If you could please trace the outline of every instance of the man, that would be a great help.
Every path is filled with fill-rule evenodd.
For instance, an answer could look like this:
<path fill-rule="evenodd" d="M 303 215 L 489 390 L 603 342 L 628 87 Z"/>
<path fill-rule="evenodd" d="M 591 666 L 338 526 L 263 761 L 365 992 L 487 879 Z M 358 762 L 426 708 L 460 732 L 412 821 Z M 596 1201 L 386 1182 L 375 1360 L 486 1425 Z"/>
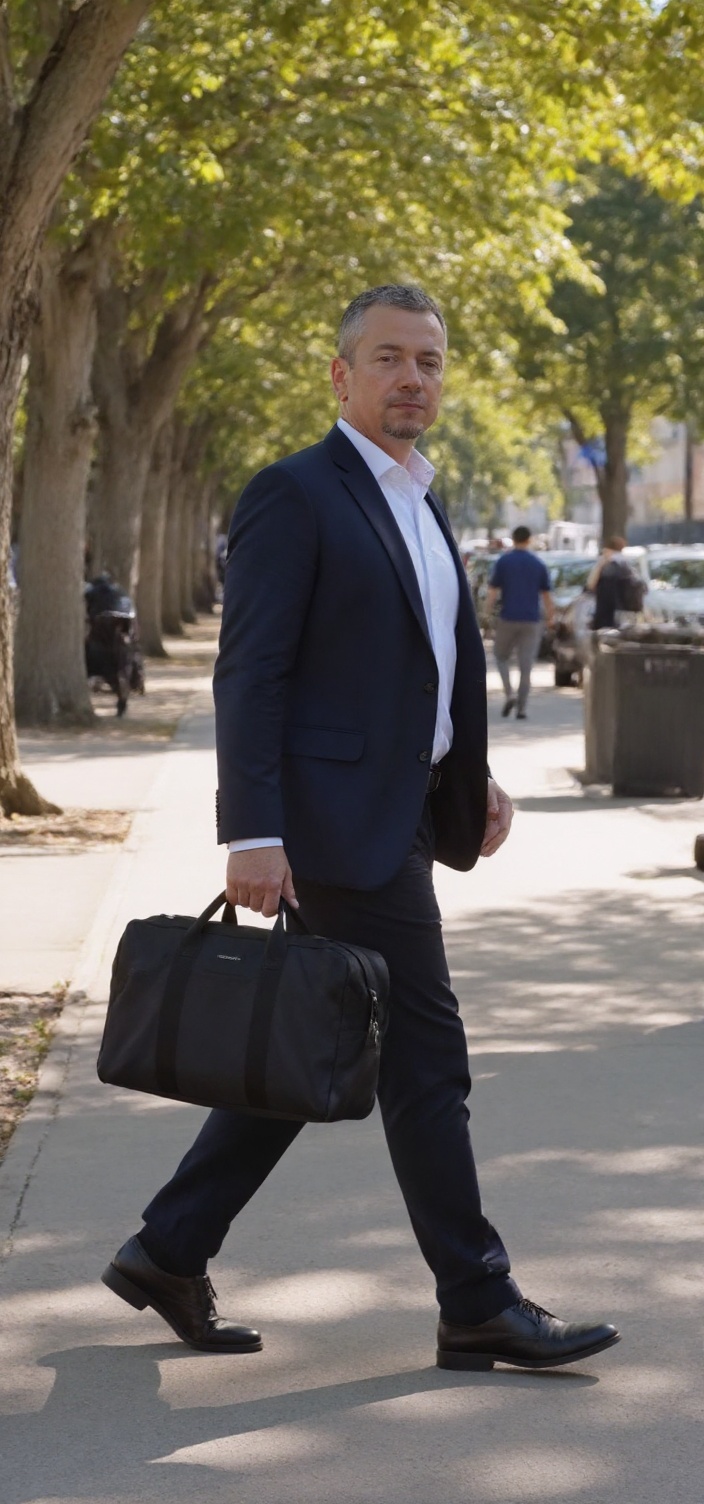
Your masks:
<path fill-rule="evenodd" d="M 596 597 L 594 614 L 591 625 L 593 631 L 616 626 L 617 611 L 638 611 L 642 609 L 644 586 L 622 555 L 627 540 L 619 536 L 612 536 L 606 540 L 601 556 L 590 575 L 587 584 L 587 590 Z"/>
<path fill-rule="evenodd" d="M 566 1325 L 524 1300 L 511 1277 L 506 1249 L 482 1211 L 468 1125 L 469 1076 L 464 1032 L 450 984 L 431 872 L 433 856 L 463 871 L 496 852 L 509 834 L 510 800 L 487 774 L 484 655 L 460 558 L 442 507 L 429 488 L 434 471 L 413 447 L 438 414 L 446 352 L 445 325 L 437 305 L 418 289 L 390 285 L 359 295 L 344 313 L 331 377 L 342 417 L 322 443 L 263 470 L 245 489 L 232 522 L 215 689 L 219 783 L 219 837 L 228 844 L 228 900 L 273 917 L 283 894 L 314 932 L 377 949 L 386 957 L 391 977 L 390 1021 L 383 1045 L 378 1095 L 386 1137 L 417 1240 L 435 1278 L 440 1308 L 438 1363 L 453 1368 L 488 1368 L 495 1359 L 530 1367 L 573 1361 L 619 1340 L 614 1327 Z M 173 1178 L 145 1210 L 145 1227 L 121 1249 L 102 1277 L 111 1288 L 138 1307 L 151 1304 L 188 1343 L 210 1351 L 250 1351 L 260 1343 L 259 1334 L 217 1317 L 206 1269 L 235 1218 L 300 1131 L 301 1123 L 213 1111 Z"/>
<path fill-rule="evenodd" d="M 517 526 L 512 533 L 513 549 L 498 559 L 491 576 L 487 602 L 491 613 L 500 594 L 501 600 L 500 613 L 496 624 L 494 644 L 495 657 L 505 694 L 502 716 L 508 718 L 517 703 L 517 719 L 527 719 L 526 707 L 531 685 L 531 670 L 537 654 L 542 633 L 541 606 L 542 601 L 548 628 L 553 624 L 553 606 L 549 576 L 545 565 L 529 548 L 531 534 L 526 526 Z M 512 688 L 509 664 L 514 650 L 517 656 L 520 675 L 517 700 Z"/>

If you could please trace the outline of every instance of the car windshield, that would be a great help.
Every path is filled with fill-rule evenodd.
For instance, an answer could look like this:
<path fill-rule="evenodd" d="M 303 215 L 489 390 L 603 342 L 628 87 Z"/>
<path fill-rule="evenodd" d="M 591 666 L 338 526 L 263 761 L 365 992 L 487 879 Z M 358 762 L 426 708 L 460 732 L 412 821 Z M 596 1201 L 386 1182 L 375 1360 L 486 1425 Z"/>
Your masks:
<path fill-rule="evenodd" d="M 595 559 L 584 561 L 574 560 L 550 564 L 549 569 L 553 590 L 562 590 L 574 587 L 583 588 L 586 584 L 590 571 L 594 567 Z"/>
<path fill-rule="evenodd" d="M 694 558 L 670 558 L 664 559 L 650 558 L 648 562 L 651 582 L 654 587 L 660 589 L 695 590 L 704 589 L 704 557 Z"/>

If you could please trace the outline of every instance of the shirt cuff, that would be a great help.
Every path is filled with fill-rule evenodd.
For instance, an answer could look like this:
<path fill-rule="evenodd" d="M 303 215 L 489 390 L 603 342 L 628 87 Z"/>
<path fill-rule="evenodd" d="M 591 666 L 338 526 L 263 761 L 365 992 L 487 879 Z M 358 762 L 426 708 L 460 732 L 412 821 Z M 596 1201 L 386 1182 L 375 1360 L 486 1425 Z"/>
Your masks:
<path fill-rule="evenodd" d="M 238 852 L 264 848 L 267 847 L 283 847 L 283 838 L 275 837 L 270 838 L 264 838 L 248 839 L 229 842 L 228 847 L 229 852 Z"/>

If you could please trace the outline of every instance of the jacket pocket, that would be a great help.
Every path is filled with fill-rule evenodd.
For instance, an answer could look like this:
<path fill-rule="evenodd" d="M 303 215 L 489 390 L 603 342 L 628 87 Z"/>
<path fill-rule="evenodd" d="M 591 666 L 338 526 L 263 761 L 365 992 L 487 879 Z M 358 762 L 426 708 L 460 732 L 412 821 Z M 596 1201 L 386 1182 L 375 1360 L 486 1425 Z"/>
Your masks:
<path fill-rule="evenodd" d="M 358 761 L 362 755 L 366 736 L 360 731 L 336 728 L 291 725 L 284 730 L 283 741 L 283 750 L 285 754 L 351 762 Z"/>

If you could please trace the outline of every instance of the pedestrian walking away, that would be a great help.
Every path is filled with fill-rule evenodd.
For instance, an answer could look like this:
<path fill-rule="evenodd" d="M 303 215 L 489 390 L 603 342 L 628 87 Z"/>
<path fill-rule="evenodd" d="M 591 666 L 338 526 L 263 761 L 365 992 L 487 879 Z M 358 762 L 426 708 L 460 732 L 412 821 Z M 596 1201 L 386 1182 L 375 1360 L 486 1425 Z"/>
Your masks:
<path fill-rule="evenodd" d="M 516 707 L 517 719 L 526 719 L 532 667 L 538 652 L 543 628 L 541 610 L 542 604 L 548 629 L 553 625 L 553 605 L 549 575 L 543 561 L 529 549 L 531 534 L 526 526 L 518 526 L 512 533 L 513 548 L 498 559 L 492 572 L 488 594 L 489 611 L 493 611 L 500 596 L 500 609 L 495 628 L 494 649 L 496 662 L 503 685 L 505 697 L 502 715 L 507 718 Z M 510 673 L 510 661 L 515 651 L 520 675 L 517 694 L 513 690 Z"/>
<path fill-rule="evenodd" d="M 578 1360 L 614 1344 L 619 1333 L 605 1322 L 565 1323 L 524 1297 L 511 1274 L 507 1249 L 482 1207 L 466 1106 L 470 1085 L 466 1040 L 446 962 L 432 871 L 434 858 L 464 872 L 498 851 L 510 833 L 512 804 L 487 771 L 485 656 L 462 564 L 442 505 L 432 489 L 433 469 L 414 447 L 439 412 L 446 352 L 445 322 L 435 302 L 418 288 L 391 285 L 361 293 L 344 312 L 331 375 L 341 417 L 321 443 L 269 466 L 248 484 L 236 509 L 229 537 L 219 654 L 214 679 L 219 787 L 218 837 L 227 847 L 227 900 L 272 917 L 284 896 L 313 932 L 381 952 L 390 973 L 390 1020 L 382 1046 L 378 1099 L 390 1155 L 418 1243 L 434 1278 L 440 1313 L 436 1361 L 445 1368 L 488 1369 L 497 1361 L 536 1369 Z M 143 1213 L 144 1225 L 115 1255 L 102 1277 L 112 1290 L 140 1310 L 149 1304 L 190 1346 L 210 1352 L 250 1353 L 261 1345 L 260 1333 L 218 1315 L 207 1270 L 234 1221 L 300 1132 L 301 1122 L 218 1110 L 211 1112 L 189 1152 Z"/>

